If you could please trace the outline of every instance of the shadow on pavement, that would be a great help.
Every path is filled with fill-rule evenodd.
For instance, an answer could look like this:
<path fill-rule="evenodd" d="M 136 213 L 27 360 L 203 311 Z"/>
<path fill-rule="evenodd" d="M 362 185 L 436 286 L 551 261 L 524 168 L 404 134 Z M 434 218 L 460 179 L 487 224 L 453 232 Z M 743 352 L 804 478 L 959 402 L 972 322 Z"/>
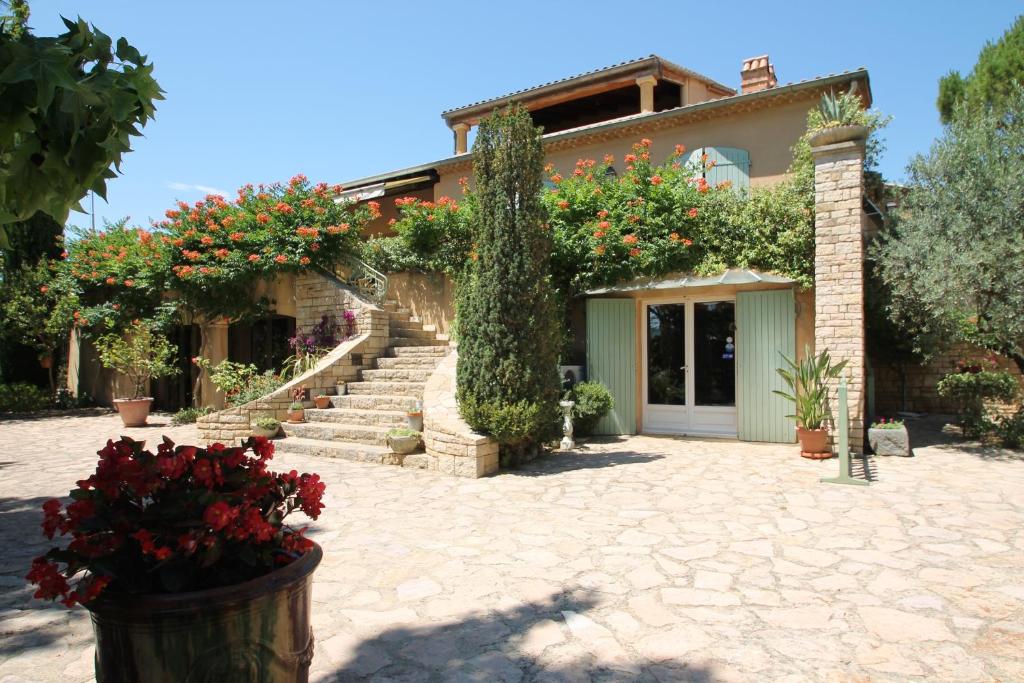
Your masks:
<path fill-rule="evenodd" d="M 597 603 L 590 595 L 578 592 L 554 594 L 547 600 L 521 604 L 507 609 L 471 615 L 456 621 L 418 626 L 397 626 L 356 644 L 349 653 L 344 664 L 320 680 L 343 682 L 370 681 L 477 681 L 490 683 L 528 681 L 637 681 L 651 683 L 670 680 L 709 683 L 717 679 L 708 667 L 675 660 L 648 662 L 629 655 L 611 633 L 584 615 Z M 679 650 L 686 651 L 685 643 L 679 643 Z"/>

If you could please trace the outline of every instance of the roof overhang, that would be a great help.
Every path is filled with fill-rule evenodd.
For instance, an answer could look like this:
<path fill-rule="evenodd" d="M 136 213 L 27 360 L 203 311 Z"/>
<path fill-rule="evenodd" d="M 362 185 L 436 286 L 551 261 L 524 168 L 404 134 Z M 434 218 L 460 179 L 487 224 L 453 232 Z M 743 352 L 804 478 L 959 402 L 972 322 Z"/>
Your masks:
<path fill-rule="evenodd" d="M 612 286 L 593 289 L 585 292 L 586 297 L 606 294 L 686 288 L 698 288 L 718 286 L 771 285 L 795 285 L 796 281 L 787 277 L 745 269 L 729 269 L 719 275 L 712 277 L 697 277 L 690 274 L 674 273 L 659 277 L 649 277 L 639 278 Z"/>
<path fill-rule="evenodd" d="M 594 95 L 628 86 L 635 85 L 636 79 L 647 76 L 680 84 L 689 79 L 699 80 L 707 85 L 712 91 L 725 96 L 735 94 L 736 90 L 698 73 L 664 59 L 655 54 L 647 57 L 629 61 L 529 88 L 442 112 L 442 117 L 449 126 L 459 123 L 476 125 L 481 118 L 490 114 L 496 109 L 515 101 L 532 111 L 573 99 Z"/>

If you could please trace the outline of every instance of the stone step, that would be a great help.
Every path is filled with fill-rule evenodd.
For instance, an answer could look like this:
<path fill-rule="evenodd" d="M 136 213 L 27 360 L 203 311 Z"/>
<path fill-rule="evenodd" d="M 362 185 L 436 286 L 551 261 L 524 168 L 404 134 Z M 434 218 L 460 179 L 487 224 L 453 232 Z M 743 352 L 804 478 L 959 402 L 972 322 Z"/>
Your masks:
<path fill-rule="evenodd" d="M 448 341 L 439 340 L 433 337 L 433 332 L 430 338 L 414 338 L 398 336 L 392 336 L 388 342 L 388 347 L 406 347 L 429 346 L 448 346 Z"/>
<path fill-rule="evenodd" d="M 360 371 L 361 379 L 368 382 L 391 382 L 395 381 L 402 382 L 424 382 L 428 380 L 433 371 L 432 369 L 385 368 L 383 369 L 365 369 Z"/>
<path fill-rule="evenodd" d="M 347 394 L 343 396 L 331 396 L 331 403 L 338 409 L 393 411 L 407 411 L 416 397 L 405 395 L 363 394 L 353 395 Z"/>
<path fill-rule="evenodd" d="M 399 329 L 405 329 L 420 330 L 424 329 L 423 324 L 417 319 L 409 317 L 411 318 L 405 320 L 392 318 L 390 321 L 390 327 L 392 331 Z"/>
<path fill-rule="evenodd" d="M 440 354 L 425 355 L 404 355 L 400 357 L 380 357 L 375 360 L 378 369 L 423 369 L 432 370 L 436 367 L 443 356 Z M 439 348 L 437 347 L 427 347 L 430 348 Z"/>
<path fill-rule="evenodd" d="M 390 396 L 403 395 L 422 399 L 425 382 L 377 382 L 361 381 L 359 382 L 349 382 L 348 387 L 349 394 L 358 395 L 385 395 Z"/>
<path fill-rule="evenodd" d="M 412 319 L 411 313 L 407 312 L 401 313 L 397 311 L 388 311 L 389 324 L 394 325 L 409 321 Z"/>
<path fill-rule="evenodd" d="M 330 422 L 318 422 L 308 421 L 303 423 L 284 423 L 282 427 L 286 436 L 334 442 L 345 442 L 386 446 L 386 433 L 392 427 L 379 425 L 341 424 Z"/>
<path fill-rule="evenodd" d="M 396 427 L 407 426 L 407 409 L 412 401 L 409 397 L 399 397 L 402 399 L 401 408 L 397 409 L 352 408 L 316 409 L 307 409 L 305 413 L 306 419 L 313 423 L 322 422 L 358 425 L 376 425 L 389 427 Z"/>
<path fill-rule="evenodd" d="M 451 347 L 430 344 L 432 345 L 420 346 L 407 345 L 401 346 L 394 346 L 387 348 L 386 357 L 397 358 L 422 357 L 431 357 L 437 359 L 441 359 L 449 353 Z"/>
<path fill-rule="evenodd" d="M 377 446 L 368 444 L 324 441 L 299 437 L 289 437 L 275 440 L 275 455 L 286 455 L 290 453 L 348 460 L 358 462 L 381 464 L 388 464 L 400 462 L 387 446 Z"/>
<path fill-rule="evenodd" d="M 434 339 L 436 335 L 434 331 L 422 329 L 421 327 L 416 328 L 406 327 L 392 327 L 390 333 L 392 337 L 403 338 L 425 339 L 430 340 Z"/>

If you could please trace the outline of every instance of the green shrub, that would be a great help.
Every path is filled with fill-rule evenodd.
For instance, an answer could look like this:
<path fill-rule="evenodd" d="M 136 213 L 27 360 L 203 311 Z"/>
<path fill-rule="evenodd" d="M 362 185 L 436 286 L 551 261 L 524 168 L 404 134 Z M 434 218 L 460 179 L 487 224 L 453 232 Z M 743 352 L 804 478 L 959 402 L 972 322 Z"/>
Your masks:
<path fill-rule="evenodd" d="M 195 423 L 199 417 L 213 412 L 213 408 L 207 407 L 196 408 L 194 407 L 187 407 L 181 409 L 174 414 L 171 420 L 171 425 L 183 425 Z"/>
<path fill-rule="evenodd" d="M 487 433 L 500 443 L 516 445 L 528 441 L 544 442 L 560 435 L 557 411 L 543 411 L 540 404 L 524 401 L 513 403 L 505 403 L 498 401 L 480 401 L 468 394 L 462 394 L 459 398 L 460 413 L 470 426 L 481 431 L 485 429 Z"/>
<path fill-rule="evenodd" d="M 54 407 L 52 397 L 43 388 L 27 383 L 15 383 L 11 384 L 0 384 L 0 412 L 32 412 Z"/>
<path fill-rule="evenodd" d="M 255 426 L 262 429 L 277 429 L 280 425 L 280 421 L 276 418 L 270 415 L 263 415 L 256 418 L 252 423 Z"/>
<path fill-rule="evenodd" d="M 993 430 L 994 425 L 987 413 L 985 401 L 1009 402 L 1015 399 L 1019 392 L 1018 380 L 1009 372 L 996 370 L 982 370 L 977 372 L 956 372 L 945 375 L 937 384 L 938 395 L 956 402 L 963 435 L 969 437 L 977 437 Z"/>
<path fill-rule="evenodd" d="M 614 407 L 614 400 L 608 389 L 601 383 L 594 381 L 578 383 L 566 394 L 565 398 L 575 402 L 573 409 L 573 422 L 574 434 L 585 436 L 591 434 L 599 421 L 603 417 Z"/>
<path fill-rule="evenodd" d="M 1003 446 L 1007 448 L 1020 448 L 1024 442 L 1024 407 L 1012 415 L 1003 417 L 997 421 L 995 429 L 995 435 Z"/>

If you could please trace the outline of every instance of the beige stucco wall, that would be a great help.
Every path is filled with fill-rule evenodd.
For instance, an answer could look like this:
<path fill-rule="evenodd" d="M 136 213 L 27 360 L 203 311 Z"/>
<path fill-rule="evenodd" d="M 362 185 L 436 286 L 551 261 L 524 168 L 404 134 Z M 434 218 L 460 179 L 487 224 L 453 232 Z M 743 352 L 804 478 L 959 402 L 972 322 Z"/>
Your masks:
<path fill-rule="evenodd" d="M 578 158 L 590 158 L 600 161 L 606 153 L 614 154 L 618 170 L 623 169 L 622 157 L 631 151 L 631 146 L 645 136 L 652 140 L 651 156 L 653 161 L 660 163 L 670 157 L 676 144 L 684 144 L 688 150 L 706 146 L 734 147 L 747 150 L 750 156 L 750 174 L 752 186 L 776 183 L 784 177 L 792 158 L 791 148 L 805 131 L 807 112 L 817 103 L 817 96 L 813 94 L 806 99 L 769 108 L 723 116 L 641 134 L 625 134 L 602 141 L 549 153 L 546 159 L 564 173 L 573 169 Z M 442 167 L 440 181 L 435 187 L 435 197 L 445 196 L 460 197 L 459 178 L 470 175 L 469 171 L 446 172 Z"/>
<path fill-rule="evenodd" d="M 399 306 L 409 309 L 412 315 L 417 317 L 426 325 L 434 325 L 436 333 L 449 334 L 455 319 L 454 300 L 455 296 L 454 283 L 449 277 L 441 273 L 427 273 L 403 272 L 389 274 L 389 298 L 398 302 Z"/>

